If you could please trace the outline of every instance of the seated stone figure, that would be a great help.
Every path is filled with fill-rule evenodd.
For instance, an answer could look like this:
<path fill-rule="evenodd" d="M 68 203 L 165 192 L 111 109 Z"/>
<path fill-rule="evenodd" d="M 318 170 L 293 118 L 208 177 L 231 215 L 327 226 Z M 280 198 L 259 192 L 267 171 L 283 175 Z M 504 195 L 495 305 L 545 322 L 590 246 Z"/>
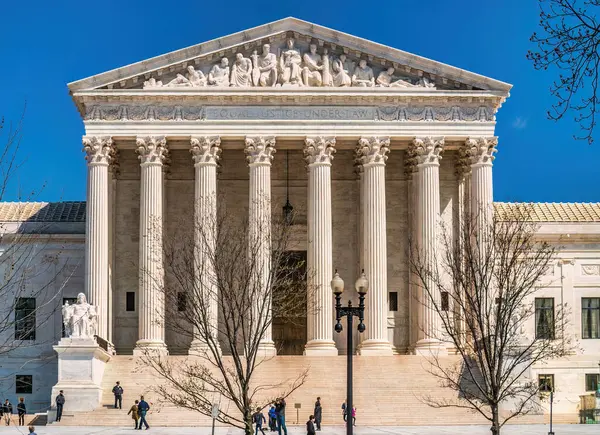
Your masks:
<path fill-rule="evenodd" d="M 230 73 L 229 62 L 227 58 L 223 57 L 220 63 L 214 65 L 208 75 L 208 85 L 213 86 L 229 86 L 229 77 Z"/>
<path fill-rule="evenodd" d="M 361 59 L 358 66 L 355 69 L 352 78 L 352 86 L 363 87 L 374 87 L 375 83 L 374 76 L 372 68 L 367 65 L 367 60 Z"/>
<path fill-rule="evenodd" d="M 316 44 L 310 44 L 309 48 L 309 52 L 304 54 L 303 58 L 304 62 L 304 67 L 302 71 L 303 80 L 306 86 L 322 86 L 322 76 L 321 71 L 323 70 L 322 59 L 320 55 L 316 53 L 317 48 Z"/>
<path fill-rule="evenodd" d="M 236 59 L 232 66 L 231 73 L 230 85 L 233 87 L 247 87 L 251 86 L 252 82 L 251 83 L 252 64 L 251 60 L 247 58 L 244 58 L 242 53 L 236 53 Z"/>

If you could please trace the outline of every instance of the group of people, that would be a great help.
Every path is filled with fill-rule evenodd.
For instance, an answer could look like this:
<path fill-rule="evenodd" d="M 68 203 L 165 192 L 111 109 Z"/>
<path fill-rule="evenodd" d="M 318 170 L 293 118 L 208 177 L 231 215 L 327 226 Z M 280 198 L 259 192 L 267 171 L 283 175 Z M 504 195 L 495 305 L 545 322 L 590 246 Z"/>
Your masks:
<path fill-rule="evenodd" d="M 268 414 L 269 418 L 268 422 L 270 431 L 277 431 L 279 435 L 281 435 L 283 430 L 284 435 L 287 435 L 287 429 L 285 421 L 285 413 L 286 403 L 284 398 L 279 398 L 271 405 Z M 256 428 L 255 431 L 255 435 L 258 435 L 258 430 L 264 435 L 263 424 L 267 421 L 263 413 L 261 408 L 257 408 L 255 413 L 253 414 L 252 418 Z"/>
<path fill-rule="evenodd" d="M 135 400 L 128 413 L 134 421 L 134 430 L 141 430 L 143 425 L 147 431 L 150 427 L 146 419 L 147 414 L 150 409 L 150 405 L 144 400 L 144 396 L 140 396 L 140 400 Z M 114 397 L 114 409 L 122 409 L 122 399 L 124 391 L 118 380 L 112 390 Z"/>
<path fill-rule="evenodd" d="M 0 419 L 4 419 L 6 425 L 9 426 L 11 422 L 11 417 L 13 413 L 13 406 L 7 398 L 4 403 L 0 407 Z M 26 406 L 24 402 L 24 398 L 20 398 L 16 408 L 18 416 L 19 421 L 18 425 L 25 425 Z"/>

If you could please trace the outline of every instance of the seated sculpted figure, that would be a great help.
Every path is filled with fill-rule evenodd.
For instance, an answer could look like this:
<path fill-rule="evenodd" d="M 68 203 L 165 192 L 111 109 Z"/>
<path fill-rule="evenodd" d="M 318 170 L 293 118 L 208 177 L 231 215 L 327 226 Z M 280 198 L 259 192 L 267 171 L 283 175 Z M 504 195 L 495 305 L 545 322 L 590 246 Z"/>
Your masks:
<path fill-rule="evenodd" d="M 221 60 L 220 64 L 215 64 L 212 68 L 208 75 L 208 85 L 213 86 L 229 86 L 229 72 L 230 74 L 229 62 L 227 58 L 223 57 Z"/>
<path fill-rule="evenodd" d="M 355 69 L 352 78 L 352 85 L 359 87 L 373 87 L 375 84 L 374 76 L 372 68 L 367 65 L 367 60 L 361 59 L 358 66 Z"/>
<path fill-rule="evenodd" d="M 163 85 L 162 81 L 158 81 L 154 78 L 152 76 L 149 80 L 144 82 L 143 89 L 153 88 L 162 87 Z"/>
<path fill-rule="evenodd" d="M 72 305 L 66 303 L 63 307 L 62 311 L 63 315 L 63 321 L 65 325 L 65 330 L 69 337 L 76 338 L 92 338 L 96 335 L 97 315 L 96 307 L 87 303 L 85 294 L 79 293 L 77 297 L 77 303 Z"/>
<path fill-rule="evenodd" d="M 201 70 L 197 70 L 192 66 L 188 66 L 187 69 L 188 73 L 186 77 L 181 74 L 177 74 L 176 78 L 175 78 L 165 85 L 165 87 L 202 87 L 206 85 L 206 79 L 204 75 Z"/>
<path fill-rule="evenodd" d="M 279 64 L 280 72 L 281 73 L 280 80 L 282 85 L 288 84 L 295 85 L 302 85 L 300 65 L 302 60 L 300 53 L 294 46 L 294 39 L 290 38 L 287 41 L 287 48 L 281 52 Z"/>
<path fill-rule="evenodd" d="M 342 54 L 332 62 L 332 68 L 333 72 L 332 76 L 333 86 L 340 87 L 351 86 L 351 73 L 354 69 L 353 66 L 353 62 L 347 60 L 346 54 Z"/>
<path fill-rule="evenodd" d="M 230 85 L 234 87 L 247 87 L 251 86 L 251 81 L 252 63 L 250 59 L 244 58 L 242 53 L 237 53 L 235 62 L 232 66 L 231 73 Z"/>
<path fill-rule="evenodd" d="M 268 87 L 276 86 L 278 73 L 277 72 L 277 62 L 276 55 L 270 52 L 270 44 L 264 44 L 261 55 L 254 53 L 253 58 L 254 67 L 253 72 L 253 81 L 256 81 L 255 86 Z"/>
<path fill-rule="evenodd" d="M 395 70 L 393 67 L 389 67 L 388 69 L 381 72 L 378 76 L 376 82 L 378 86 L 385 87 L 414 87 L 416 86 L 407 81 L 400 79 L 394 81 L 393 76 Z"/>
<path fill-rule="evenodd" d="M 309 48 L 309 52 L 304 54 L 303 58 L 304 62 L 304 67 L 302 71 L 303 80 L 306 86 L 322 86 L 322 76 L 321 72 L 323 69 L 322 60 L 320 55 L 316 53 L 317 48 L 316 44 L 310 44 Z"/>

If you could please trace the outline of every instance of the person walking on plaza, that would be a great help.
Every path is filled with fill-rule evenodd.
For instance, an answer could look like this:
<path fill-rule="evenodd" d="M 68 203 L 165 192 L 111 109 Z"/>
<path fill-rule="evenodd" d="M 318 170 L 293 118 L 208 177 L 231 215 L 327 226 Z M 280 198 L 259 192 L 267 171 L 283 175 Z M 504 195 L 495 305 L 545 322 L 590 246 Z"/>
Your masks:
<path fill-rule="evenodd" d="M 312 414 L 311 416 L 310 414 L 309 419 L 306 424 L 307 434 L 308 435 L 314 435 L 316 434 L 315 429 L 314 418 L 315 418 Z"/>
<path fill-rule="evenodd" d="M 274 404 L 272 404 L 268 412 L 269 420 L 269 427 L 270 431 L 277 431 L 277 418 L 276 409 Z"/>
<path fill-rule="evenodd" d="M 13 410 L 12 404 L 10 403 L 8 399 L 6 399 L 4 404 L 2 405 L 5 422 L 8 427 L 10 425 L 11 417 Z"/>
<path fill-rule="evenodd" d="M 345 422 L 347 421 L 346 404 L 346 401 L 345 399 L 341 406 L 344 423 Z"/>
<path fill-rule="evenodd" d="M 59 422 L 61 421 L 63 411 L 63 407 L 65 402 L 65 398 L 63 392 L 63 390 L 60 390 L 55 400 L 56 404 L 57 412 L 56 417 L 56 421 Z"/>
<path fill-rule="evenodd" d="M 262 427 L 263 423 L 267 421 L 266 420 L 260 408 L 257 408 L 257 409 L 253 416 L 253 420 L 256 426 L 255 433 L 255 435 L 259 435 L 258 434 L 259 429 L 261 431 L 263 435 L 265 435 L 265 433 Z"/>
<path fill-rule="evenodd" d="M 150 428 L 149 424 L 147 423 L 146 418 L 147 413 L 150 409 L 150 407 L 148 403 L 144 400 L 144 396 L 141 396 L 138 406 L 138 410 L 139 422 L 137 429 L 140 430 L 142 429 L 142 424 L 144 424 L 146 429 L 146 430 Z"/>
<path fill-rule="evenodd" d="M 286 403 L 284 398 L 280 398 L 276 403 L 277 425 L 278 435 L 281 435 L 282 428 L 285 435 L 288 435 L 287 429 L 285 421 L 285 411 Z"/>
<path fill-rule="evenodd" d="M 24 398 L 20 398 L 20 400 L 18 404 L 17 405 L 17 409 L 19 421 L 19 425 L 25 425 L 26 406 L 24 402 Z"/>
<path fill-rule="evenodd" d="M 356 426 L 356 407 L 353 406 L 352 409 L 351 413 L 352 419 L 352 425 L 355 426 Z"/>
<path fill-rule="evenodd" d="M 117 409 L 122 409 L 122 401 L 123 389 L 120 385 L 120 381 L 117 381 L 115 386 L 113 387 L 112 392 L 113 392 L 115 401 L 114 402 L 114 408 Z"/>
<path fill-rule="evenodd" d="M 317 397 L 317 401 L 315 402 L 314 411 L 314 419 L 316 426 L 316 430 L 318 431 L 322 430 L 321 429 L 322 409 L 320 399 L 320 397 Z"/>
<path fill-rule="evenodd" d="M 28 427 L 29 433 L 29 435 L 38 435 L 35 433 L 35 429 L 34 426 L 30 426 Z"/>
<path fill-rule="evenodd" d="M 138 412 L 138 407 L 139 401 L 137 400 L 135 400 L 135 402 L 130 409 L 128 413 L 128 415 L 131 414 L 132 418 L 134 421 L 135 425 L 134 429 L 138 429 L 138 417 L 139 419 Z"/>

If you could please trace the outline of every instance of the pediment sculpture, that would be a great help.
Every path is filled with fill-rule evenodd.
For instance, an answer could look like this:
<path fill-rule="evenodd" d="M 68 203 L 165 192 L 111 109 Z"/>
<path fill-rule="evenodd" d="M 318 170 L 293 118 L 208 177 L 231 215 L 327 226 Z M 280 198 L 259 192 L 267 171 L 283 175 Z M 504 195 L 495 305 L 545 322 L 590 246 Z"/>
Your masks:
<path fill-rule="evenodd" d="M 356 62 L 348 58 L 346 54 L 332 55 L 326 47 L 319 50 L 317 42 L 311 42 L 308 46 L 308 50 L 302 54 L 294 38 L 288 38 L 283 48 L 279 49 L 277 55 L 271 51 L 271 44 L 263 44 L 260 51 L 255 49 L 248 59 L 241 51 L 237 53 L 231 66 L 228 57 L 223 57 L 208 69 L 206 74 L 199 68 L 187 65 L 185 74 L 179 73 L 166 83 L 150 77 L 143 85 L 143 89 L 160 88 L 231 87 L 386 87 L 395 88 L 423 88 L 436 89 L 436 84 L 427 78 L 394 77 L 395 67 L 388 67 L 377 74 L 365 58 L 360 58 Z"/>
<path fill-rule="evenodd" d="M 62 308 L 63 321 L 65 328 L 65 335 L 70 338 L 94 338 L 97 332 L 97 319 L 98 315 L 96 306 L 87 303 L 86 297 L 84 293 L 78 293 L 76 304 L 70 305 L 67 301 Z"/>

